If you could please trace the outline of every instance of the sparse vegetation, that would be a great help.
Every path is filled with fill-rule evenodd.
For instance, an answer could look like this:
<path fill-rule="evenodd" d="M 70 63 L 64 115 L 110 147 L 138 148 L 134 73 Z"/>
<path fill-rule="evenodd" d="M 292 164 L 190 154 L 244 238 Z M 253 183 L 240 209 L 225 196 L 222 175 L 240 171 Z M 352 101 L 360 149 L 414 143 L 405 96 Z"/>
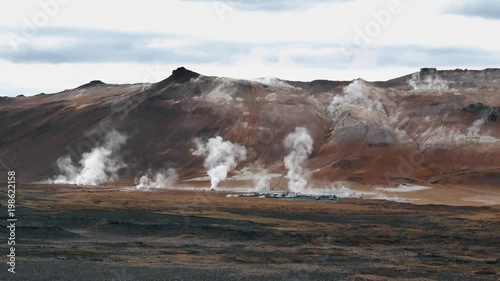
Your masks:
<path fill-rule="evenodd" d="M 25 259 L 71 260 L 107 262 L 124 266 L 128 265 L 154 267 L 174 266 L 195 269 L 214 266 L 268 274 L 261 267 L 286 269 L 312 281 L 315 276 L 355 276 L 352 280 L 381 280 L 419 277 L 424 273 L 431 279 L 445 279 L 448 275 L 459 276 L 464 280 L 497 280 L 498 274 L 497 267 L 499 260 L 497 248 L 500 207 L 469 207 L 425 206 L 379 201 L 345 200 L 340 204 L 325 204 L 314 202 L 270 201 L 257 199 L 239 200 L 229 199 L 218 193 L 208 193 L 203 207 L 191 191 L 166 191 L 151 193 L 126 193 L 104 189 L 84 192 L 62 186 L 49 188 L 58 191 L 53 193 L 33 192 L 46 186 L 28 186 L 22 191 L 30 195 L 21 202 L 20 207 L 45 217 L 46 221 L 69 233 L 79 232 L 78 241 L 69 236 L 65 242 L 55 244 L 50 235 L 42 236 L 43 230 L 34 225 L 21 231 L 25 236 L 35 242 L 21 245 Z M 192 204 L 201 207 L 196 209 L 187 208 Z"/>

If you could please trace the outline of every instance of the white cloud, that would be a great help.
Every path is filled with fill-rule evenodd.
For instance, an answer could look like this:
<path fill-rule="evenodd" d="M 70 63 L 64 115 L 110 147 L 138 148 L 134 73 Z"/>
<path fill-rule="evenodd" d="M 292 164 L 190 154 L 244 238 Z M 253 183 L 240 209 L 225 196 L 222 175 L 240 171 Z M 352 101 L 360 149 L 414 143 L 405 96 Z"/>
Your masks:
<path fill-rule="evenodd" d="M 160 33 L 180 36 L 145 40 L 144 46 L 133 46 L 132 51 L 142 52 L 145 47 L 157 51 L 172 50 L 173 57 L 180 57 L 181 63 L 170 61 L 168 56 L 157 58 L 158 63 L 170 71 L 182 65 L 204 74 L 248 79 L 266 76 L 292 80 L 335 79 L 352 79 L 361 77 L 367 80 L 386 80 L 416 71 L 421 63 L 436 63 L 439 68 L 454 68 L 459 67 L 476 68 L 493 67 L 496 61 L 478 60 L 463 66 L 457 60 L 439 61 L 437 56 L 428 55 L 432 50 L 414 52 L 416 59 L 409 58 L 407 54 L 394 53 L 392 62 L 402 61 L 392 65 L 383 63 L 390 59 L 379 51 L 391 48 L 410 48 L 414 46 L 448 48 L 479 49 L 493 54 L 500 52 L 500 46 L 492 39 L 500 28 L 500 21 L 449 14 L 444 11 L 455 1 L 447 0 L 425 0 L 421 1 L 401 0 L 402 13 L 392 14 L 388 26 L 382 26 L 376 36 L 371 36 L 369 44 L 356 47 L 357 30 L 366 31 L 367 26 L 377 24 L 376 14 L 388 7 L 389 0 L 321 1 L 320 5 L 312 5 L 305 9 L 286 9 L 266 4 L 268 8 L 250 9 L 237 8 L 225 11 L 222 18 L 219 10 L 211 2 L 170 0 L 166 1 L 146 0 L 142 1 L 96 0 L 78 1 L 72 0 L 58 8 L 49 19 L 46 25 L 37 27 L 37 31 L 28 41 L 28 46 L 34 49 L 48 49 L 78 44 L 78 29 L 108 30 L 143 34 Z M 33 90 L 32 94 L 71 88 L 94 79 L 117 83 L 142 82 L 146 66 L 141 58 L 137 58 L 138 63 L 122 62 L 91 63 L 87 61 L 57 64 L 26 63 L 31 57 L 26 55 L 21 62 L 15 63 L 0 61 L 0 69 L 4 70 L 0 76 L 0 95 L 14 95 L 20 90 Z M 0 54 L 9 44 L 9 32 L 22 35 L 23 26 L 44 9 L 38 4 L 61 0 L 31 0 L 27 1 L 11 1 L 0 3 Z M 250 49 L 231 54 L 237 58 L 221 55 L 214 50 L 225 47 L 224 42 L 232 42 L 231 47 L 238 48 L 237 44 L 246 44 Z M 45 35 L 43 30 L 62 28 L 75 30 L 74 37 L 59 37 L 55 34 Z M 205 43 L 214 44 L 210 50 L 195 48 Z M 279 13 L 269 12 L 273 9 L 281 9 Z M 26 85 L 26 77 L 30 77 L 30 84 Z M 468 57 L 466 51 L 459 57 Z M 154 63 L 154 57 L 146 63 Z M 116 56 L 120 58 L 125 56 L 120 53 Z M 160 81 L 160 77 L 149 81 Z M 353 56 L 346 57 L 346 52 Z M 93 52 L 101 51 L 97 48 Z"/>
<path fill-rule="evenodd" d="M 180 39 L 156 39 L 152 40 L 148 46 L 148 47 L 155 48 L 165 48 L 180 47 L 191 46 L 196 44 L 197 42 L 196 40 Z"/>
<path fill-rule="evenodd" d="M 353 43 L 357 27 L 363 30 L 368 23 L 375 20 L 373 14 L 387 8 L 388 0 L 360 0 L 349 2 L 341 2 L 335 1 L 306 10 L 293 10 L 277 14 L 263 11 L 232 10 L 221 20 L 213 3 L 170 0 L 171 1 L 123 1 L 113 0 L 105 1 L 89 0 L 87 1 L 72 1 L 61 7 L 59 12 L 50 20 L 47 26 L 57 27 L 104 28 L 127 32 L 153 32 L 172 33 L 201 38 L 207 40 L 256 43 L 258 44 L 289 41 L 297 41 L 327 43 Z M 500 28 L 500 22 L 490 21 L 486 25 L 483 19 L 466 18 L 445 14 L 441 10 L 449 4 L 450 0 L 425 0 L 421 1 L 399 0 L 404 12 L 393 16 L 391 21 L 373 41 L 375 45 L 392 44 L 427 44 L 435 46 L 452 45 L 470 45 L 472 41 L 475 46 L 497 48 L 490 38 Z M 15 32 L 21 30 L 24 17 L 31 19 L 36 12 L 41 10 L 37 1 L 18 1 L 9 3 L 8 9 L 1 9 L 0 26 L 11 26 Z M 116 11 L 116 7 L 120 7 L 119 12 L 110 17 L 111 11 Z"/>

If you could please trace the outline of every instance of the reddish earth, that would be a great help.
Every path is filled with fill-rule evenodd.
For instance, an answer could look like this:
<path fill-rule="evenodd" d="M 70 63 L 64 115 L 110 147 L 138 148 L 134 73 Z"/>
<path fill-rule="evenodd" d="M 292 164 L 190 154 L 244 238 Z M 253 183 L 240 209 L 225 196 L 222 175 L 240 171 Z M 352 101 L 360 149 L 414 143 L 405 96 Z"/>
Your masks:
<path fill-rule="evenodd" d="M 424 69 L 418 73 L 422 90 L 413 90 L 410 85 L 412 74 L 384 82 L 366 82 L 365 97 L 358 105 L 345 107 L 338 118 L 333 118 L 327 108 L 335 96 L 344 96 L 343 89 L 353 81 L 323 81 L 301 82 L 274 80 L 263 83 L 251 81 L 204 76 L 180 67 L 169 78 L 154 84 L 110 85 L 97 81 L 55 94 L 43 94 L 30 97 L 0 98 L 0 173 L 15 169 L 21 182 L 35 182 L 54 176 L 58 171 L 54 161 L 69 153 L 76 162 L 83 152 L 91 150 L 95 142 L 102 140 L 104 133 L 114 128 L 130 137 L 121 151 L 128 167 L 120 171 L 120 181 L 129 184 L 142 171 L 150 167 L 157 168 L 167 163 L 177 168 L 182 180 L 203 176 L 202 159 L 192 154 L 194 137 L 210 138 L 219 135 L 228 140 L 244 145 L 248 152 L 248 159 L 237 167 L 236 172 L 245 167 L 265 167 L 275 173 L 284 174 L 283 158 L 286 153 L 282 144 L 283 138 L 298 126 L 307 127 L 314 139 L 314 150 L 306 165 L 312 173 L 311 178 L 314 185 L 323 185 L 339 181 L 366 188 L 372 185 L 396 185 L 400 183 L 409 183 L 440 188 L 445 192 L 464 189 L 493 190 L 492 196 L 497 196 L 500 183 L 500 132 L 498 118 L 500 114 L 500 69 L 435 71 L 431 69 Z M 479 132 L 471 137 L 467 130 L 479 119 L 484 120 Z M 382 107 L 376 111 L 366 110 L 373 101 Z M 434 79 L 445 82 L 447 88 L 435 86 Z"/>
<path fill-rule="evenodd" d="M 328 109 L 334 98 L 348 100 L 352 98 L 343 89 L 353 81 L 323 81 L 301 82 L 274 80 L 261 82 L 203 76 L 180 67 L 169 78 L 154 84 L 110 85 L 97 81 L 55 94 L 0 99 L 0 175 L 15 169 L 17 178 L 16 209 L 16 257 L 20 280 L 281 280 L 498 280 L 500 271 L 499 227 L 500 223 L 500 132 L 498 120 L 500 107 L 500 69 L 438 71 L 423 69 L 418 73 L 383 82 L 354 82 L 350 87 L 362 84 L 365 88 L 339 112 Z M 305 165 L 311 173 L 310 187 L 331 189 L 335 182 L 342 182 L 354 196 L 338 202 L 251 198 L 225 198 L 227 192 L 254 187 L 253 181 L 247 177 L 259 167 L 267 168 L 274 176 L 270 184 L 278 190 L 286 188 L 283 139 L 298 126 L 307 127 L 314 140 L 314 149 Z M 127 167 L 119 171 L 119 180 L 98 186 L 55 185 L 35 183 L 57 175 L 56 159 L 68 154 L 77 162 L 84 152 L 89 152 L 113 128 L 127 135 L 128 140 L 120 152 Z M 202 191 L 209 186 L 202 159 L 193 154 L 193 137 L 210 138 L 218 135 L 247 147 L 247 160 L 240 163 L 216 192 Z M 162 167 L 167 163 L 178 170 L 180 177 L 174 189 L 157 189 L 147 192 L 136 190 L 132 180 L 145 169 Z M 412 204 L 373 199 L 404 200 Z M 1 243 L 1 251 L 7 252 L 7 243 Z M 0 226 L 5 229 L 7 221 L 3 216 Z"/>

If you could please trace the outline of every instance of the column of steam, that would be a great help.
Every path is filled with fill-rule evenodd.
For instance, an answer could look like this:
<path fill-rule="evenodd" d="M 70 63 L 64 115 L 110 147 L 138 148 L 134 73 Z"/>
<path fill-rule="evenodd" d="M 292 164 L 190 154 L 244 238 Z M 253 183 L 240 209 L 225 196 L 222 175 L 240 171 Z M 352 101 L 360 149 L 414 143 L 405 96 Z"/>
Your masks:
<path fill-rule="evenodd" d="M 294 192 L 303 192 L 307 185 L 307 181 L 304 169 L 304 165 L 312 151 L 313 147 L 313 140 L 306 128 L 300 127 L 296 127 L 294 132 L 287 135 L 284 140 L 284 145 L 286 149 L 290 150 L 289 154 L 284 157 L 284 161 L 285 167 L 288 171 L 287 176 L 289 180 L 288 187 L 289 191 Z"/>
<path fill-rule="evenodd" d="M 220 182 L 226 180 L 228 172 L 235 168 L 240 161 L 246 160 L 246 148 L 239 144 L 228 141 L 224 141 L 222 137 L 218 136 L 210 139 L 204 144 L 199 138 L 194 139 L 194 142 L 197 148 L 194 155 L 205 156 L 204 166 L 207 170 L 207 173 L 210 178 L 211 184 L 210 190 L 215 190 Z"/>
<path fill-rule="evenodd" d="M 74 164 L 69 154 L 57 159 L 57 166 L 61 173 L 55 177 L 46 181 L 48 182 L 58 184 L 98 185 L 110 181 L 118 179 L 118 171 L 126 166 L 119 153 L 120 150 L 127 140 L 127 136 L 113 129 L 105 135 L 103 143 L 99 144 L 90 151 L 83 153 L 78 163 Z"/>

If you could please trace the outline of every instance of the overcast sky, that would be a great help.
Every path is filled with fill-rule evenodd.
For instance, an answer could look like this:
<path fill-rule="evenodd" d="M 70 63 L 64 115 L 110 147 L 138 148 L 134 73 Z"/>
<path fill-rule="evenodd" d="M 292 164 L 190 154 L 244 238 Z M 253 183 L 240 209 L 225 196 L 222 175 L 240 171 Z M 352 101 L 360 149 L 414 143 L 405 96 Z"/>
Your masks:
<path fill-rule="evenodd" d="M 182 66 L 206 75 L 251 79 L 262 77 L 277 77 L 282 79 L 307 81 L 317 79 L 348 80 L 360 77 L 369 80 L 386 80 L 417 71 L 421 67 L 485 69 L 500 66 L 500 0 L 324 0 L 302 1 L 229 0 L 221 1 L 191 0 L 149 0 L 133 1 L 105 0 L 27 0 L 23 1 L 2 1 L 0 5 L 0 96 L 6 95 L 50 93 L 76 87 L 92 80 L 101 80 L 108 83 L 156 82 L 168 77 L 173 69 Z"/>

